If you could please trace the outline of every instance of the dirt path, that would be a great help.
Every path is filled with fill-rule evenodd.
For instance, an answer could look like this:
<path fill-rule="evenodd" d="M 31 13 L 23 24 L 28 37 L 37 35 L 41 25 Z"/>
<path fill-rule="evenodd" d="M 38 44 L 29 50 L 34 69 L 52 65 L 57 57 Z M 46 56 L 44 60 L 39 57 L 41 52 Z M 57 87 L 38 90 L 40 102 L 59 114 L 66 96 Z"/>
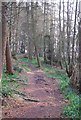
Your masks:
<path fill-rule="evenodd" d="M 20 91 L 26 95 L 24 97 L 18 96 L 15 95 L 15 99 L 11 98 L 9 98 L 7 99 L 9 106 L 5 108 L 3 108 L 3 117 L 10 118 L 60 118 L 63 110 L 63 108 L 66 104 L 67 105 L 66 101 L 63 96 L 59 89 L 59 85 L 58 80 L 49 78 L 45 75 L 43 71 L 39 69 L 35 69 L 32 65 L 29 65 L 29 66 L 31 70 L 30 72 L 26 72 L 25 70 L 21 72 L 21 79 L 23 75 L 24 76 L 28 76 L 27 86 L 25 83 L 25 85 L 20 84 Z"/>

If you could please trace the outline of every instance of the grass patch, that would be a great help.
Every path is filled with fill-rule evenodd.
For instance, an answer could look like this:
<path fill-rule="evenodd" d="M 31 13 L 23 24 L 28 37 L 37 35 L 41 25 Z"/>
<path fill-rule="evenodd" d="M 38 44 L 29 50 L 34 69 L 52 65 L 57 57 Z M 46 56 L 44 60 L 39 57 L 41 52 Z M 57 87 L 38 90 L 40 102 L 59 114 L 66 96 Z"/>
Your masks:
<path fill-rule="evenodd" d="M 38 66 L 37 61 L 34 57 L 31 61 L 31 62 L 36 68 Z"/>
<path fill-rule="evenodd" d="M 30 60 L 26 58 L 22 58 L 17 61 L 27 63 L 31 61 L 32 60 Z"/>
<path fill-rule="evenodd" d="M 81 119 L 80 113 L 81 114 L 79 110 L 80 105 L 79 107 L 80 103 L 79 105 L 80 102 L 79 101 L 81 98 L 79 98 L 79 96 L 72 90 L 68 89 L 67 92 L 65 90 L 65 98 L 69 100 L 70 100 L 70 105 L 68 105 L 68 106 L 64 108 L 64 110 L 63 114 L 69 117 L 73 118 L 77 118 Z"/>
<path fill-rule="evenodd" d="M 9 74 L 4 72 L 3 74 L 1 84 L 2 82 L 2 90 L 0 92 L 2 95 L 3 96 L 7 97 L 8 96 L 12 96 L 13 90 L 12 92 L 12 87 L 14 86 L 16 89 L 18 86 L 18 85 L 16 81 L 16 79 L 18 76 L 18 72 L 16 72 L 12 75 Z M 12 86 L 10 85 L 11 83 L 12 85 Z"/>
<path fill-rule="evenodd" d="M 55 78 L 59 80 L 60 82 L 60 88 L 64 95 L 66 99 L 68 99 L 70 102 L 70 104 L 64 108 L 63 115 L 63 116 L 67 116 L 69 118 L 78 119 L 76 118 L 81 119 L 81 114 L 80 116 L 81 112 L 81 97 L 78 95 L 77 94 L 70 86 L 70 80 L 67 75 L 65 71 L 64 70 L 60 70 L 60 68 L 54 68 L 47 65 L 44 65 L 43 68 L 44 73 L 45 72 L 47 76 L 51 78 Z"/>
<path fill-rule="evenodd" d="M 21 70 L 23 67 L 26 71 L 30 72 L 31 71 L 27 64 L 32 62 L 30 61 L 32 60 L 30 60 L 26 58 L 22 58 L 18 60 L 17 63 L 17 67 L 19 62 L 23 62 L 21 66 Z"/>
<path fill-rule="evenodd" d="M 30 72 L 31 71 L 26 64 L 22 64 L 22 66 L 26 71 Z"/>
<path fill-rule="evenodd" d="M 31 63 L 32 64 L 36 67 L 37 67 L 37 60 L 34 58 L 31 59 L 33 60 L 30 60 L 26 58 L 21 58 L 21 59 L 17 61 L 22 62 L 26 63 L 25 64 L 25 65 L 22 66 L 25 66 L 26 64 L 27 63 Z"/>

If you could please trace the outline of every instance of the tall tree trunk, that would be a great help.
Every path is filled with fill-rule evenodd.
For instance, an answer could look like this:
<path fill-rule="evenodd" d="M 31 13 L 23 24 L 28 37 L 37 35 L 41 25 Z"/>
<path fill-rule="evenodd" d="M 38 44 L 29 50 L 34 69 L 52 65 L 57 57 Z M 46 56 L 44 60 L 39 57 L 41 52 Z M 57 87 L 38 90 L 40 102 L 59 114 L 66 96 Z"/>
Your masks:
<path fill-rule="evenodd" d="M 7 32 L 6 27 L 7 29 L 6 22 L 6 3 L 4 2 L 2 2 L 2 56 L 3 66 L 4 64 L 4 60 L 5 54 L 6 42 L 7 39 L 6 34 L 7 33 L 6 30 Z"/>
<path fill-rule="evenodd" d="M 79 36 L 79 91 L 81 95 L 81 19 L 80 17 L 79 28 L 78 32 Z M 81 7 L 81 6 L 80 5 L 80 7 Z"/>
<path fill-rule="evenodd" d="M 59 51 L 58 56 L 58 62 L 62 70 L 62 61 L 61 48 L 62 39 L 61 32 L 62 34 L 61 28 L 62 24 L 61 26 L 61 0 L 59 2 L 59 47 L 58 45 L 59 49 L 58 53 Z"/>
<path fill-rule="evenodd" d="M 46 51 L 46 36 L 45 38 L 46 34 L 46 29 L 47 25 L 46 20 L 46 11 L 47 13 L 46 8 L 47 4 L 46 6 L 46 0 L 45 0 L 44 5 L 44 26 L 43 30 L 44 34 L 43 32 L 44 36 L 43 34 L 44 38 L 44 62 L 47 62 Z"/>
<path fill-rule="evenodd" d="M 11 58 L 11 54 L 9 45 L 9 41 L 7 39 L 6 46 L 6 69 L 7 73 L 12 74 L 13 74 L 12 63 Z"/>
<path fill-rule="evenodd" d="M 18 29 L 19 19 L 20 7 L 20 3 L 18 6 L 18 10 L 16 7 L 16 1 L 15 4 L 15 8 L 17 13 L 16 24 L 16 29 L 15 40 L 16 40 L 15 43 L 15 53 L 18 53 L 18 41 L 19 43 L 18 38 Z"/>
<path fill-rule="evenodd" d="M 2 32 L 0 34 L 1 38 L 0 36 L 0 82 L 2 78 L 2 63 L 3 65 L 2 60 Z M 2 31 L 2 24 L 1 19 L 0 22 L 0 31 Z M 1 8 L 2 4 L 0 2 L 0 11 L 3 9 Z M 1 85 L 0 87 L 1 89 Z"/>
<path fill-rule="evenodd" d="M 50 25 L 52 23 L 48 22 L 49 20 L 48 15 L 49 17 L 49 11 L 50 7 L 49 9 L 49 3 L 45 0 L 44 3 L 44 29 L 43 27 L 44 34 L 43 32 L 44 36 L 44 62 L 46 63 L 50 63 L 51 64 L 53 59 L 52 58 L 51 48 L 50 45 L 51 47 L 52 37 L 49 36 L 53 34 L 49 34 L 52 32 L 49 30 L 53 29 L 49 27 L 52 27 Z M 50 19 L 52 15 L 50 14 Z M 50 12 L 51 13 L 52 9 Z M 49 23 L 50 23 L 50 24 L 49 24 Z"/>
<path fill-rule="evenodd" d="M 62 39 L 62 47 L 63 59 L 65 62 L 65 13 L 64 12 L 65 8 L 64 4 L 64 0 L 63 1 L 63 26 Z"/>
<path fill-rule="evenodd" d="M 73 40 L 72 45 L 72 65 L 74 65 L 74 60 L 75 56 L 74 58 L 75 51 L 74 53 L 75 40 L 76 30 L 76 20 L 77 10 L 78 0 L 76 0 L 76 4 L 75 15 L 74 28 Z"/>
<path fill-rule="evenodd" d="M 12 14 L 12 5 L 11 3 L 10 14 L 10 18 L 9 23 L 10 21 L 9 26 L 9 41 L 10 47 L 11 49 L 11 44 L 12 40 L 11 42 L 12 29 L 12 18 L 11 20 Z"/>
<path fill-rule="evenodd" d="M 26 5 L 27 15 L 27 29 L 28 41 L 28 57 L 31 61 L 32 59 L 32 53 L 33 55 L 32 48 L 32 42 L 29 37 L 29 5 L 26 1 Z"/>
<path fill-rule="evenodd" d="M 67 53 L 68 65 L 70 65 L 70 23 L 69 20 L 70 22 L 69 17 L 69 0 L 68 0 L 67 5 Z"/>
<path fill-rule="evenodd" d="M 3 65 L 2 60 L 2 35 L 0 33 L 1 38 L 0 39 L 0 82 L 2 78 L 2 63 Z M 0 25 L 1 27 L 1 22 Z M 1 30 L 1 29 L 0 28 L 0 30 Z"/>
<path fill-rule="evenodd" d="M 44 62 L 46 62 L 47 61 L 46 56 L 46 44 L 45 35 L 44 38 Z"/>
<path fill-rule="evenodd" d="M 54 30 L 53 17 L 53 6 L 50 11 L 51 14 L 50 15 L 51 20 L 50 25 L 50 49 L 51 53 L 49 54 L 51 55 L 50 58 L 51 56 L 50 63 L 52 65 L 53 65 L 53 61 L 54 49 L 54 35 L 53 30 Z M 52 0 L 51 0 L 51 4 L 52 4 Z M 49 7 L 48 8 L 49 10 Z"/>
<path fill-rule="evenodd" d="M 50 64 L 53 65 L 53 58 L 54 50 L 53 46 L 54 48 L 53 36 L 53 23 L 52 22 L 54 21 L 51 21 L 51 25 L 50 28 L 51 26 L 50 31 L 50 53 L 51 51 L 50 55 L 51 59 L 50 57 Z"/>
<path fill-rule="evenodd" d="M 6 68 L 8 73 L 13 73 L 11 61 L 11 57 L 10 53 L 9 42 L 7 39 L 8 35 L 7 34 L 8 30 L 7 32 L 7 27 L 6 14 L 6 10 L 7 12 L 6 7 L 7 9 L 6 4 L 4 1 L 2 4 L 2 60 L 4 64 L 5 48 L 6 50 Z"/>
<path fill-rule="evenodd" d="M 34 2 L 31 2 L 31 14 L 32 28 L 32 36 L 35 49 L 36 56 L 38 65 L 40 67 L 41 66 L 40 63 L 38 51 L 37 45 L 36 41 L 37 43 L 36 38 L 36 31 L 37 19 L 36 20 L 37 16 L 37 8 L 38 2 L 36 2 L 36 5 L 35 10 L 33 6 L 34 6 Z M 34 9 L 35 11 L 35 16 L 34 13 Z M 35 17 L 36 17 L 36 18 L 35 19 Z"/>

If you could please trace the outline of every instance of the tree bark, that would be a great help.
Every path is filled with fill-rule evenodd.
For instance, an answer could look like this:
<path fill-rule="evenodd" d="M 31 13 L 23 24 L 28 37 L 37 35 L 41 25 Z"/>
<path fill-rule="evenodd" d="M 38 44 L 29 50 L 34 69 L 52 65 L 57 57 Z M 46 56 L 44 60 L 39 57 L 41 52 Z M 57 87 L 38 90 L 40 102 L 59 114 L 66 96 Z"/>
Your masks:
<path fill-rule="evenodd" d="M 79 28 L 78 32 L 79 36 L 79 91 L 81 95 L 81 19 L 79 23 Z"/>
<path fill-rule="evenodd" d="M 0 19 L 0 32 L 1 30 L 0 34 L 1 38 L 0 36 L 0 82 L 2 78 L 2 63 L 3 65 L 2 60 L 2 23 Z M 2 7 L 1 9 L 2 4 L 0 2 L 0 10 L 2 10 Z M 0 85 L 0 87 L 1 87 L 1 86 Z"/>
<path fill-rule="evenodd" d="M 47 62 L 46 55 L 46 44 L 45 35 L 44 37 L 44 62 Z"/>
<path fill-rule="evenodd" d="M 32 59 L 32 53 L 33 55 L 32 48 L 32 42 L 29 37 L 30 32 L 29 34 L 30 30 L 29 32 L 29 16 L 30 18 L 29 13 L 29 5 L 26 1 L 26 5 L 27 15 L 27 28 L 28 40 L 28 57 L 31 61 Z"/>
<path fill-rule="evenodd" d="M 35 51 L 37 59 L 38 67 L 42 67 L 41 66 L 38 53 L 37 46 L 35 44 Z"/>
<path fill-rule="evenodd" d="M 46 48 L 46 37 L 47 31 L 46 33 L 47 29 L 47 23 L 46 14 L 48 13 L 48 9 L 46 9 L 47 7 L 46 0 L 44 2 L 44 26 L 43 30 L 44 34 L 43 32 L 44 36 L 43 34 L 44 40 L 44 60 L 45 64 L 47 61 Z"/>
<path fill-rule="evenodd" d="M 72 45 L 72 65 L 74 65 L 74 57 L 75 59 L 74 55 L 75 51 L 74 53 L 75 40 L 76 30 L 76 22 L 77 18 L 76 20 L 77 10 L 78 0 L 76 0 L 76 4 L 75 15 L 74 28 L 73 40 Z"/>
<path fill-rule="evenodd" d="M 6 46 L 6 69 L 7 73 L 12 74 L 13 74 L 12 63 L 11 58 L 11 54 L 9 45 L 9 41 L 7 39 Z"/>
<path fill-rule="evenodd" d="M 2 78 L 2 63 L 3 65 L 2 60 L 2 35 L 0 34 L 1 35 L 0 42 L 0 82 Z M 1 27 L 1 22 L 0 25 Z M 0 30 L 2 31 L 1 28 Z"/>
<path fill-rule="evenodd" d="M 16 29 L 15 40 L 16 40 L 15 43 L 15 53 L 18 53 L 18 41 L 19 43 L 18 38 L 18 34 L 19 28 L 18 30 L 19 18 L 20 6 L 20 5 L 19 3 L 18 8 L 19 9 L 15 8 L 18 15 L 17 14 L 16 23 Z M 16 8 L 16 4 L 15 2 L 15 6 Z"/>
<path fill-rule="evenodd" d="M 69 18 L 70 20 L 69 15 L 69 0 L 68 0 L 67 5 L 67 53 L 68 65 L 70 65 L 70 21 Z"/>
<path fill-rule="evenodd" d="M 6 3 L 4 2 L 2 2 L 2 60 L 4 65 L 5 50 L 6 46 L 6 39 L 7 41 L 6 32 L 7 34 L 6 30 L 7 32 L 6 27 L 7 29 L 6 24 Z M 3 68 L 3 67 L 2 66 L 2 68 Z"/>
<path fill-rule="evenodd" d="M 62 41 L 62 37 L 61 33 L 62 35 L 61 26 L 62 28 L 61 21 L 61 0 L 59 2 L 59 47 L 58 45 L 59 49 L 58 53 L 59 51 L 58 56 L 58 62 L 62 70 L 62 57 L 61 52 L 62 54 L 61 47 L 62 43 L 61 45 Z"/>
<path fill-rule="evenodd" d="M 32 36 L 35 49 L 35 50 L 37 61 L 39 68 L 41 66 L 40 63 L 38 51 L 36 37 L 36 31 L 37 19 L 36 20 L 37 16 L 37 6 L 38 2 L 36 2 L 36 6 L 35 9 L 34 8 L 34 2 L 31 2 L 31 14 L 32 28 Z M 35 16 L 34 14 L 34 10 L 35 10 Z"/>

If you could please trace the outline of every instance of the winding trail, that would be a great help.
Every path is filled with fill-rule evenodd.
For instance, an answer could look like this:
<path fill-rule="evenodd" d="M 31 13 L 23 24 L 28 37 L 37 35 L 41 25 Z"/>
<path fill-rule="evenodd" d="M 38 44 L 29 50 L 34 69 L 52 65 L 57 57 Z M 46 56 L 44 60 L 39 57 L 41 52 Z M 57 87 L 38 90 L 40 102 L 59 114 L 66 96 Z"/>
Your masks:
<path fill-rule="evenodd" d="M 31 63 L 29 66 L 29 67 L 31 70 L 32 71 L 28 72 L 25 70 L 24 70 L 20 73 L 21 79 L 24 75 L 24 77 L 28 76 L 28 78 L 27 85 L 21 84 L 20 82 L 20 86 L 19 91 L 23 92 L 25 95 L 24 99 L 20 96 L 16 96 L 13 98 L 7 98 L 8 104 L 9 106 L 5 108 L 3 108 L 3 117 L 10 118 L 61 118 L 61 114 L 63 110 L 64 106 L 68 105 L 67 104 L 66 100 L 64 99 L 63 95 L 59 89 L 59 84 L 58 80 L 54 79 L 48 78 L 41 69 L 39 69 L 35 68 Z"/>

